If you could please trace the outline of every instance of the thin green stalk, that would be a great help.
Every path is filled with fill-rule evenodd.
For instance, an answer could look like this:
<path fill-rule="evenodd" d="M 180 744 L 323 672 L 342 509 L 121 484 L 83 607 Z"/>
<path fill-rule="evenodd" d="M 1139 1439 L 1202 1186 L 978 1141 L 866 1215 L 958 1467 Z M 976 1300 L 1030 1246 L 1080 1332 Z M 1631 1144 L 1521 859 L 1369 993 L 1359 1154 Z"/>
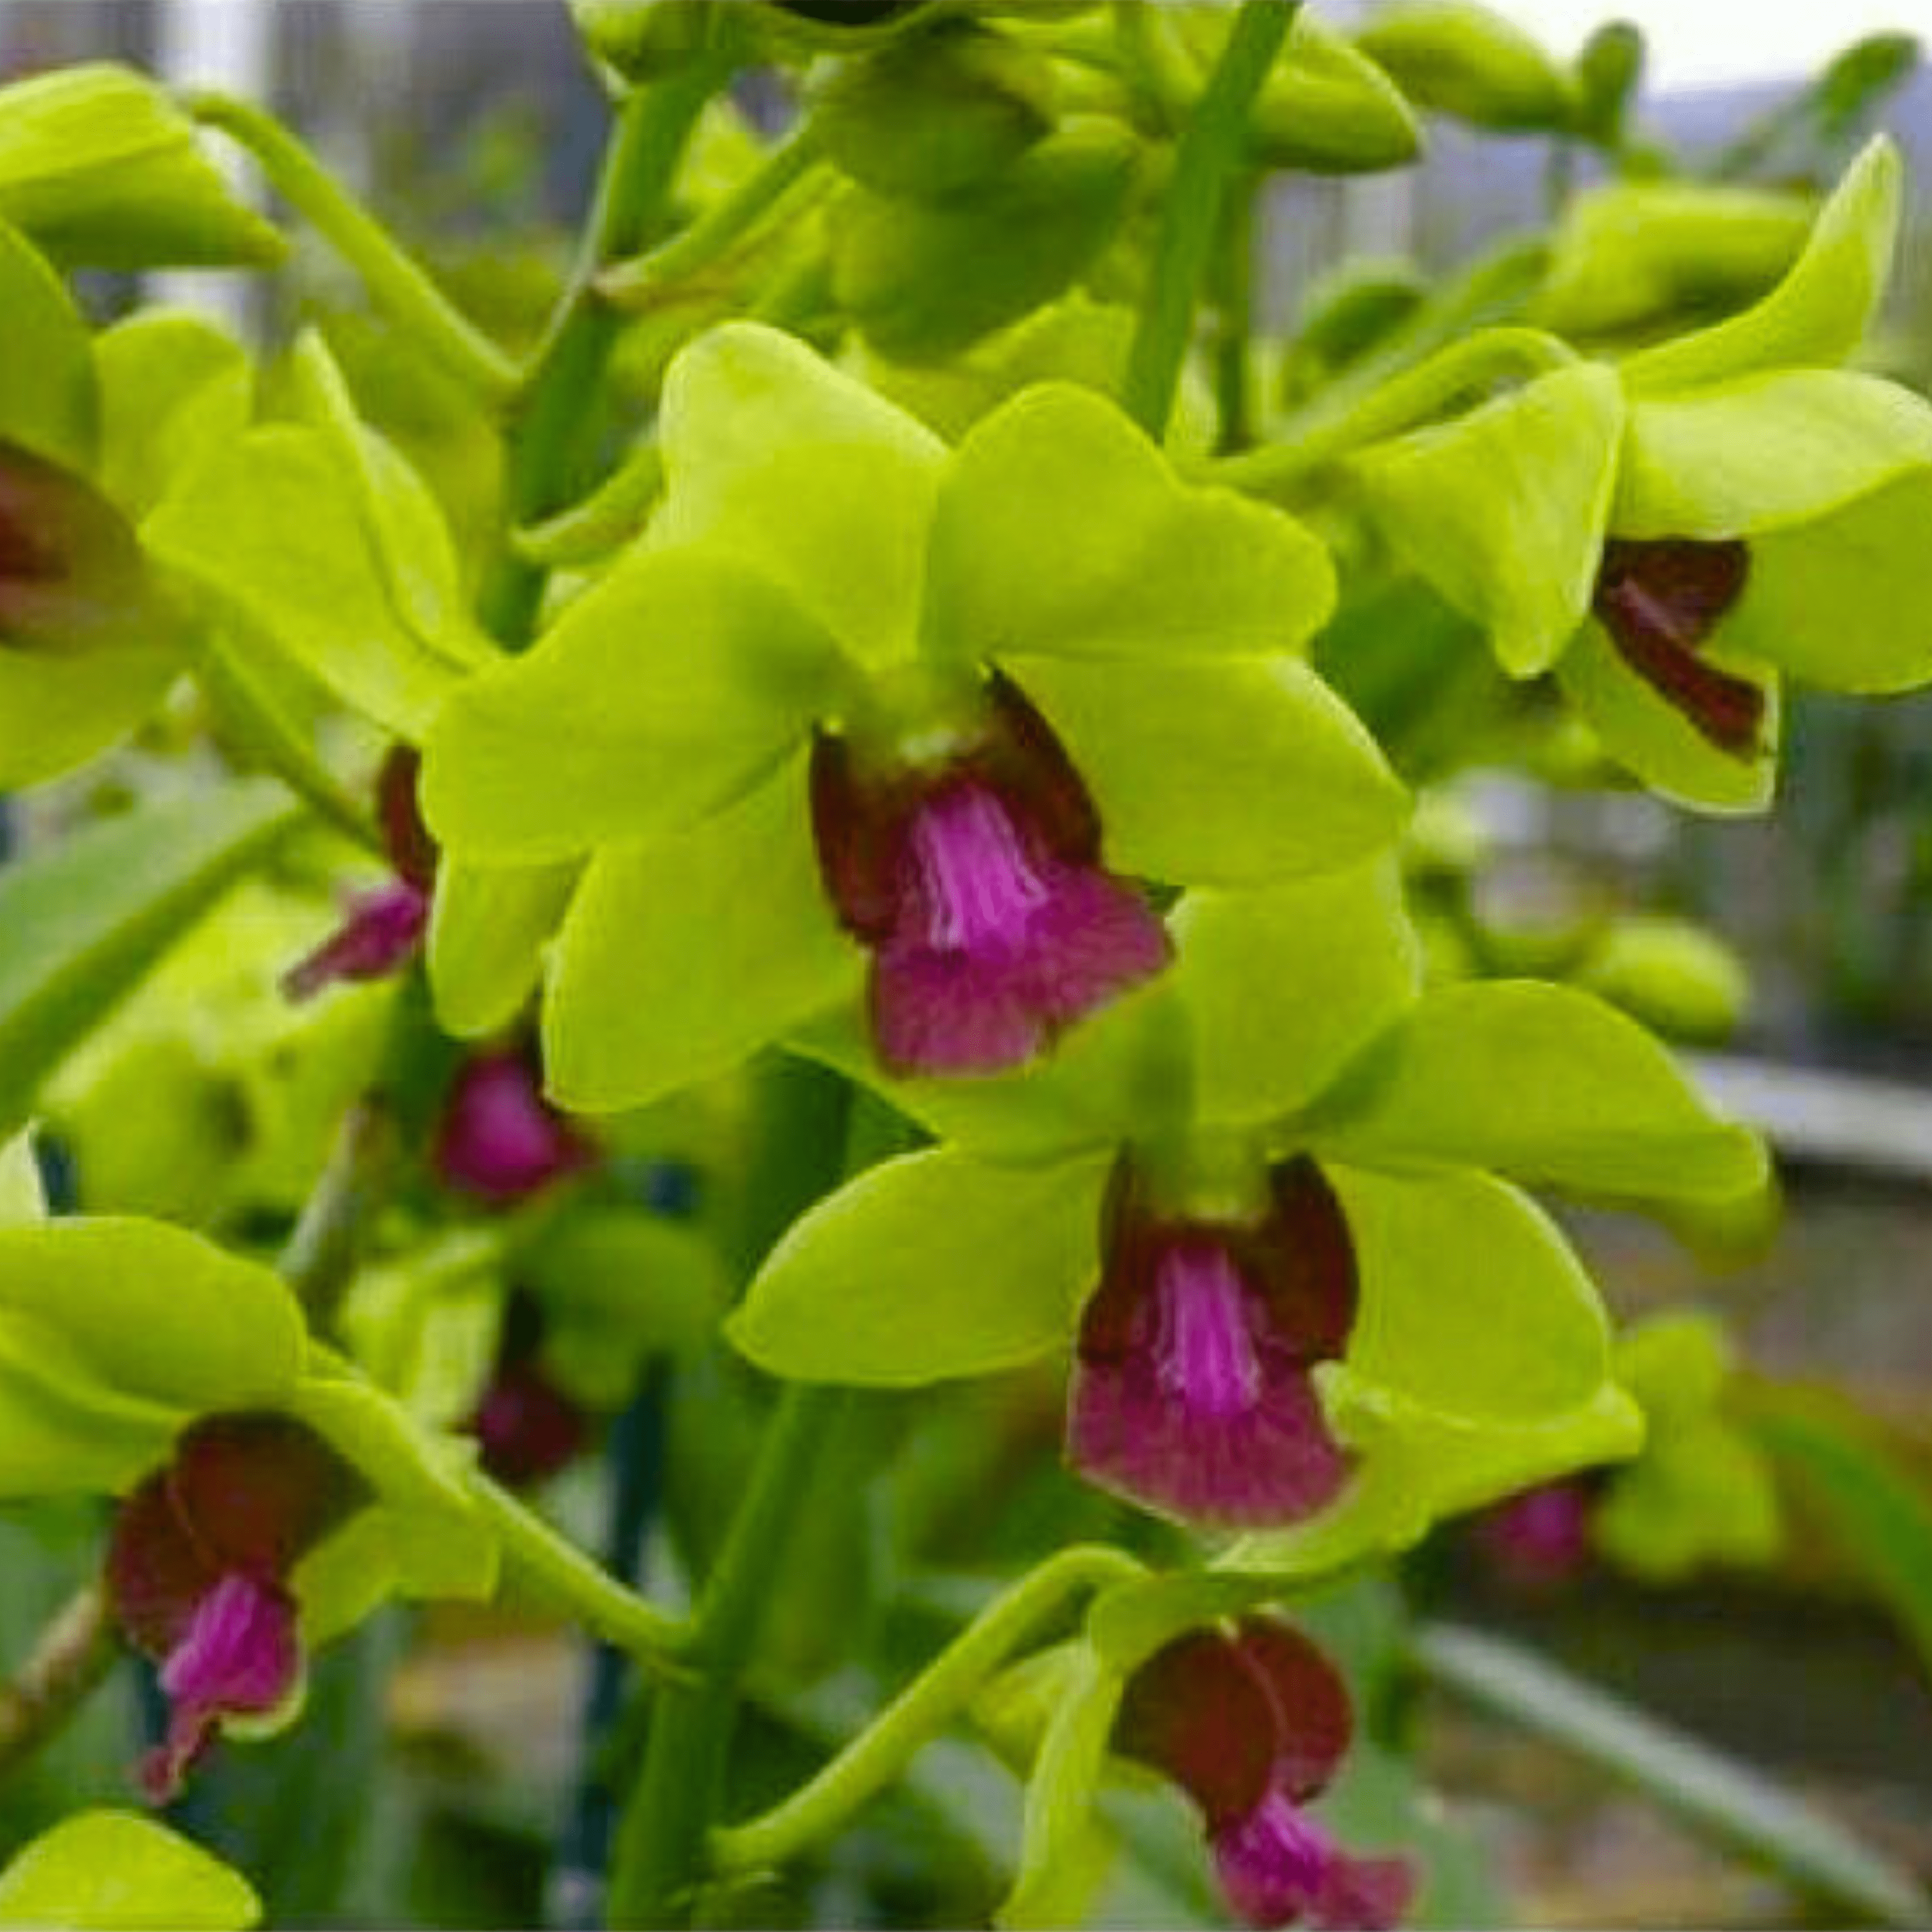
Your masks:
<path fill-rule="evenodd" d="M 1130 413 L 1156 440 L 1164 437 L 1191 336 L 1195 309 L 1220 227 L 1221 212 L 1231 181 L 1242 164 L 1251 108 L 1292 25 L 1300 0 L 1244 0 L 1216 66 L 1180 141 L 1157 241 L 1152 275 L 1130 354 L 1122 401 Z"/>
<path fill-rule="evenodd" d="M 539 1594 L 569 1611 L 590 1633 L 628 1652 L 647 1669 L 670 1678 L 678 1675 L 678 1659 L 692 1638 L 692 1628 L 625 1586 L 513 1496 L 482 1472 L 472 1472 L 467 1486 L 497 1533 L 505 1562 Z"/>
<path fill-rule="evenodd" d="M 494 404 L 507 401 L 518 386 L 519 373 L 514 361 L 458 311 L 386 229 L 359 205 L 298 138 L 271 114 L 250 103 L 217 92 L 196 92 L 185 96 L 183 106 L 199 123 L 219 129 L 253 154 L 273 188 L 328 241 L 358 274 L 374 302 L 388 318 L 464 385 Z"/>
<path fill-rule="evenodd" d="M 808 123 L 771 148 L 756 169 L 694 222 L 670 240 L 640 257 L 617 263 L 599 273 L 597 287 L 604 297 L 622 308 L 647 309 L 715 266 L 731 248 L 784 201 L 788 207 L 815 198 L 821 186 L 832 178 L 820 159 L 811 124 Z M 803 182 L 811 191 L 790 195 Z"/>
<path fill-rule="evenodd" d="M 506 520 L 510 528 L 541 522 L 581 494 L 597 428 L 598 391 L 622 321 L 598 292 L 598 278 L 610 265 L 637 252 L 662 223 L 685 147 L 704 106 L 729 78 L 730 60 L 721 52 L 698 60 L 628 98 L 619 113 L 576 266 L 538 353 L 509 432 L 504 491 Z M 545 572 L 508 547 L 498 556 L 478 601 L 484 625 L 512 649 L 528 643 L 540 604 Z"/>
<path fill-rule="evenodd" d="M 819 1450 L 842 1413 L 845 1390 L 800 1384 L 788 1388 L 766 1431 L 753 1478 L 701 1598 L 686 1659 L 700 1674 L 694 1684 L 668 1687 L 654 1700 L 644 1772 L 628 1796 L 618 1830 L 606 1912 L 614 1928 L 688 1926 L 706 1870 L 707 1836 L 722 1801 L 742 1678 L 778 1580 Z"/>
<path fill-rule="evenodd" d="M 1094 1544 L 1070 1547 L 1058 1552 L 996 1599 L 856 1738 L 790 1798 L 758 1818 L 712 1834 L 712 1865 L 723 1874 L 743 1873 L 778 1866 L 830 1836 L 864 1804 L 894 1784 L 918 1751 L 967 1706 L 988 1678 L 1074 1596 L 1144 1575 L 1144 1566 L 1124 1551 Z"/>
<path fill-rule="evenodd" d="M 1557 338 L 1528 328 L 1507 326 L 1484 330 L 1460 340 L 1372 391 L 1341 414 L 1328 418 L 1296 442 L 1276 444 L 1214 460 L 1204 466 L 1204 475 L 1216 482 L 1276 499 L 1288 496 L 1328 466 L 1360 447 L 1412 428 L 1436 415 L 1450 403 L 1508 374 L 1544 373 L 1574 365 L 1580 358 Z"/>
<path fill-rule="evenodd" d="M 1247 448 L 1254 440 L 1252 344 L 1254 306 L 1253 263 L 1258 178 L 1250 172 L 1240 176 L 1225 202 L 1214 274 L 1215 337 L 1214 352 L 1217 420 L 1217 453 L 1232 454 Z"/>
<path fill-rule="evenodd" d="M 80 1588 L 48 1622 L 30 1654 L 10 1681 L 0 1684 L 0 1780 L 21 1765 L 59 1732 L 108 1675 L 121 1652 L 121 1642 L 100 1585 L 92 1582 Z"/>

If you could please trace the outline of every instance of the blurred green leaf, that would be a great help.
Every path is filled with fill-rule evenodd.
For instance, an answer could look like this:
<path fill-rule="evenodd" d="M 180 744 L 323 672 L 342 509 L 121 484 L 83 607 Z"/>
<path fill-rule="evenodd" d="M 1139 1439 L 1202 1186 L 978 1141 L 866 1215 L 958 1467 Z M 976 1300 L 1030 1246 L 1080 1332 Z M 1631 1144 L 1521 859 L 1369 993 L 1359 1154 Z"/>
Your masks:
<path fill-rule="evenodd" d="M 84 830 L 0 875 L 0 1131 L 11 1132 L 27 1118 L 40 1082 L 136 984 L 155 960 L 293 821 L 297 808 L 279 784 L 255 781 L 142 807 L 118 820 Z"/>

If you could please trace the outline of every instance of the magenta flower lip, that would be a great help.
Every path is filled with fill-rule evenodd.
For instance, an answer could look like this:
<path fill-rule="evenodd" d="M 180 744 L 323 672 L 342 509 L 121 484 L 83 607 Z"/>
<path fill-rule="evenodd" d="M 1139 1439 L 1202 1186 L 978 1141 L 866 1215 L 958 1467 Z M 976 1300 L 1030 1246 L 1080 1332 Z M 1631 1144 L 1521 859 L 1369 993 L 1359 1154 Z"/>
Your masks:
<path fill-rule="evenodd" d="M 1340 1204 L 1312 1160 L 1300 1157 L 1273 1171 L 1268 1210 L 1253 1226 L 1160 1216 L 1150 1204 L 1144 1179 L 1130 1154 L 1119 1161 L 1103 1212 L 1103 1275 L 1082 1318 L 1068 1424 L 1069 1457 L 1088 1478 L 1148 1507 L 1204 1526 L 1276 1527 L 1312 1516 L 1339 1494 L 1349 1475 L 1349 1459 L 1328 1430 L 1310 1372 L 1316 1362 L 1340 1358 L 1354 1320 L 1358 1291 L 1353 1254 Z"/>
<path fill-rule="evenodd" d="M 422 943 L 430 911 L 429 898 L 422 886 L 400 877 L 374 890 L 350 897 L 343 922 L 335 932 L 284 974 L 280 984 L 285 997 L 293 1001 L 305 1000 L 337 982 L 365 983 L 391 976 L 413 957 Z"/>
<path fill-rule="evenodd" d="M 1161 970 L 1172 956 L 1166 929 L 1141 893 L 1101 866 L 1100 823 L 1083 784 L 1043 720 L 1008 680 L 989 681 L 984 737 L 932 767 L 911 763 L 874 770 L 844 738 L 821 730 L 814 736 L 811 778 L 812 817 L 822 878 L 842 924 L 872 951 L 869 1003 L 875 1045 L 883 1064 L 901 1076 L 991 1074 L 1024 1064 L 1048 1047 L 1065 1028 Z"/>
<path fill-rule="evenodd" d="M 1232 1906 L 1248 1924 L 1265 1928 L 1304 1922 L 1330 1932 L 1371 1932 L 1397 1923 L 1414 1890 L 1414 1872 L 1402 1858 L 1359 1860 L 1346 1853 L 1302 1808 L 1319 1796 L 1342 1766 L 1354 1732 L 1352 1704 L 1343 1680 L 1314 1643 L 1278 1618 L 1250 1616 L 1232 1629 L 1197 1628 L 1171 1640 L 1136 1667 L 1124 1691 L 1111 1742 L 1114 1751 L 1156 1770 L 1184 1790 L 1201 1810 L 1222 1887 Z"/>
<path fill-rule="evenodd" d="M 290 1577 L 302 1557 L 369 1499 L 364 1480 L 313 1431 L 290 1417 L 266 1412 L 211 1417 L 194 1424 L 177 1442 L 170 1463 L 144 1480 L 119 1507 L 107 1554 L 106 1581 L 111 1606 L 130 1642 L 161 1665 L 160 1684 L 172 1706 L 166 1738 L 142 1767 L 142 1786 L 157 1803 L 173 1797 L 225 1716 L 260 1716 L 286 1702 L 299 1682 L 302 1661 Z"/>

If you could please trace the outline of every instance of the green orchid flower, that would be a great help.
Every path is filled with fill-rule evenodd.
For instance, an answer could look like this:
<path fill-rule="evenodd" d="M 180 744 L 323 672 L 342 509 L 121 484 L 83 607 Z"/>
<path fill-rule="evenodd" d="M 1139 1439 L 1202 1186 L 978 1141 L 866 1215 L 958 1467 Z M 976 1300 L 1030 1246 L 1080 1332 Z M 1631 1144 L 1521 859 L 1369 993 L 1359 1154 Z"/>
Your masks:
<path fill-rule="evenodd" d="M 1900 169 L 1896 149 L 1882 140 L 1867 148 L 1820 213 L 1805 248 L 1780 283 L 1756 305 L 1717 326 L 1646 349 L 1616 364 L 1568 362 L 1454 420 L 1368 449 L 1347 466 L 1367 515 L 1400 558 L 1451 604 L 1487 627 L 1502 668 L 1519 678 L 1550 671 L 1612 756 L 1660 794 L 1710 812 L 1760 811 L 1774 786 L 1780 681 L 1787 675 L 1836 691 L 1895 693 L 1932 678 L 1932 631 L 1919 618 L 1932 588 L 1932 557 L 1918 532 L 1932 508 L 1932 406 L 1893 384 L 1845 370 L 1883 289 L 1896 226 Z"/>
<path fill-rule="evenodd" d="M 271 1727 L 291 1718 L 299 1703 L 304 1650 L 354 1626 L 389 1596 L 484 1598 L 494 1588 L 497 1545 L 464 1484 L 470 1447 L 428 1435 L 329 1350 L 310 1340 L 296 1298 L 277 1275 L 170 1225 L 128 1216 L 46 1220 L 32 1154 L 23 1136 L 0 1156 L 0 1498 L 102 1493 L 120 1498 L 106 1565 L 109 1598 L 122 1628 L 158 1660 L 172 1711 L 168 1740 L 144 1768 L 151 1791 L 170 1793 L 220 1724 Z"/>
<path fill-rule="evenodd" d="M 1318 872 L 1357 860 L 1396 836 L 1406 801 L 1366 733 L 1298 656 L 1333 598 L 1326 552 L 1299 524 L 1228 493 L 1180 485 L 1157 450 L 1109 403 L 1071 385 L 1033 386 L 982 418 L 952 452 L 916 422 L 776 330 L 736 323 L 700 338 L 670 369 L 661 422 L 668 494 L 646 536 L 562 614 L 529 654 L 464 682 L 446 700 L 425 743 L 422 802 L 446 855 L 430 935 L 430 972 L 445 1022 L 458 1032 L 499 1021 L 523 999 L 561 902 L 542 997 L 545 1062 L 554 1097 L 579 1112 L 634 1106 L 721 1072 L 868 986 L 872 1034 L 884 1059 L 902 1070 L 950 1075 L 1014 1066 L 1166 963 L 1167 936 L 1130 878 L 1238 884 Z"/>
<path fill-rule="evenodd" d="M 1005 1370 L 1075 1346 L 1069 1451 L 1090 1478 L 1171 1516 L 1245 1532 L 1226 1560 L 1240 1568 L 1304 1574 L 1413 1542 L 1436 1519 L 1562 1470 L 1628 1454 L 1640 1439 L 1637 1412 L 1611 1378 L 1606 1326 L 1593 1288 L 1552 1223 L 1504 1176 L 1602 1198 L 1650 1202 L 1736 1196 L 1762 1172 L 1754 1137 L 1712 1114 L 1642 1030 L 1586 994 L 1530 982 L 1489 982 L 1418 994 L 1418 947 L 1403 917 L 1390 861 L 1258 892 L 1192 892 L 1174 919 L 1180 958 L 1172 975 L 1096 1023 L 1055 1062 L 1015 1080 L 886 1084 L 890 1098 L 949 1143 L 874 1168 L 802 1219 L 762 1268 L 728 1332 L 760 1366 L 798 1378 L 901 1387 Z M 807 1036 L 807 1048 L 861 1075 L 867 1059 L 851 1030 L 827 1026 Z"/>
<path fill-rule="evenodd" d="M 262 1918 L 261 1901 L 244 1877 L 190 1840 L 148 1818 L 130 1812 L 100 1808 L 76 1813 L 32 1839 L 0 1871 L 0 1927 L 63 1926 L 77 1932 L 117 1932 L 141 1923 L 164 1922 L 184 1932 L 246 1932 Z"/>

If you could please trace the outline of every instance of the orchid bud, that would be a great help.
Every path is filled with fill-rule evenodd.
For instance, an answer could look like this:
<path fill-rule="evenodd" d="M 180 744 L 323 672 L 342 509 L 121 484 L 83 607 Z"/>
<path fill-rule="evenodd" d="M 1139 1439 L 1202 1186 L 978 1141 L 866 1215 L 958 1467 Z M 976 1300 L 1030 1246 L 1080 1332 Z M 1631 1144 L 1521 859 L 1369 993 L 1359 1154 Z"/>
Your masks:
<path fill-rule="evenodd" d="M 1557 132 L 1568 128 L 1575 112 L 1571 82 L 1541 46 L 1505 19 L 1470 0 L 1398 0 L 1378 9 L 1356 38 L 1356 44 L 1388 71 L 1410 99 L 1420 106 L 1496 132 Z"/>
<path fill-rule="evenodd" d="M 935 199 L 974 187 L 1012 164 L 1052 128 L 1054 84 L 1052 68 L 1044 56 L 1008 38 L 964 24 L 947 24 L 932 32 L 894 41 L 874 53 L 843 63 L 819 94 L 812 122 L 827 154 L 851 178 L 881 195 Z"/>

